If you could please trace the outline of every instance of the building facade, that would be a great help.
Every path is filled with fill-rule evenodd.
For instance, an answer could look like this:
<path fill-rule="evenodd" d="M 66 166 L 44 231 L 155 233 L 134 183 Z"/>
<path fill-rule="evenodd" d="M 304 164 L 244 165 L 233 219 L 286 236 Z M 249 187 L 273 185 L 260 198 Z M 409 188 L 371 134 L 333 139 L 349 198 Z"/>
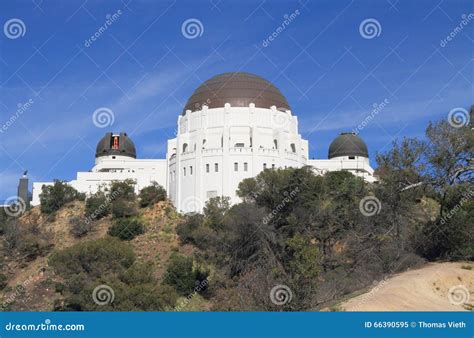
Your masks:
<path fill-rule="evenodd" d="M 133 179 L 137 191 L 155 182 L 166 188 L 169 198 L 178 210 L 184 212 L 200 212 L 208 199 L 217 196 L 229 196 L 233 204 L 240 201 L 236 193 L 239 184 L 243 179 L 256 176 L 265 169 L 311 166 L 319 173 L 337 170 L 347 170 L 369 182 L 375 181 L 370 163 L 366 144 L 354 133 L 343 133 L 334 140 L 329 148 L 328 159 L 308 160 L 308 141 L 303 139 L 298 131 L 298 119 L 292 112 L 286 99 L 273 84 L 254 74 L 235 72 L 215 76 L 198 87 L 188 101 L 177 121 L 178 126 L 176 138 L 168 140 L 166 159 L 137 159 L 134 143 L 125 133 L 108 133 L 97 144 L 95 166 L 88 172 L 79 172 L 76 179 L 68 183 L 80 192 L 91 194 L 115 180 Z M 42 186 L 53 182 L 35 182 L 33 186 L 32 205 L 38 205 Z"/>

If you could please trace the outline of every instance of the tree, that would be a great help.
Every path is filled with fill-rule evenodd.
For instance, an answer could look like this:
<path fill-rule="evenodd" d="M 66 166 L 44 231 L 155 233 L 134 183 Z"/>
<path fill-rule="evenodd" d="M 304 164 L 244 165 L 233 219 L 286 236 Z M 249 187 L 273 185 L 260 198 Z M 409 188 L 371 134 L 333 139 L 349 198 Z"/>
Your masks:
<path fill-rule="evenodd" d="M 394 229 L 395 235 L 400 249 L 403 250 L 407 239 L 406 228 L 410 223 L 409 218 L 417 199 L 421 197 L 428 182 L 426 172 L 428 164 L 426 158 L 427 144 L 416 139 L 405 138 L 399 143 L 395 141 L 392 145 L 392 149 L 383 154 L 377 154 L 378 171 L 380 179 L 380 183 L 375 190 L 375 194 L 379 199 L 384 212 L 381 214 L 386 224 L 390 224 L 390 229 Z M 404 232 L 404 238 L 401 237 Z"/>
<path fill-rule="evenodd" d="M 85 217 L 91 221 L 100 219 L 110 214 L 111 209 L 110 204 L 113 199 L 103 191 L 99 191 L 86 199 L 85 213 Z"/>
<path fill-rule="evenodd" d="M 458 128 L 454 128 L 447 121 L 443 121 L 436 123 L 430 123 L 426 131 L 426 135 L 428 139 L 427 156 L 430 166 L 429 174 L 431 183 L 440 195 L 440 217 L 443 217 L 446 211 L 446 200 L 448 192 L 450 186 L 463 182 L 474 183 L 474 168 L 473 164 L 474 154 L 474 135 L 469 126 Z"/>
<path fill-rule="evenodd" d="M 210 272 L 200 267 L 195 267 L 192 258 L 175 254 L 172 255 L 168 264 L 167 269 L 163 278 L 163 284 L 173 286 L 179 294 L 186 296 L 193 292 L 194 288 L 208 278 Z"/>
<path fill-rule="evenodd" d="M 113 197 L 111 204 L 111 213 L 114 218 L 133 217 L 138 215 L 138 208 L 137 197 L 135 193 L 135 184 L 133 180 L 128 179 L 123 181 L 115 181 L 111 184 L 110 191 L 109 195 Z"/>
<path fill-rule="evenodd" d="M 214 230 L 222 229 L 224 220 L 226 215 L 230 208 L 230 197 L 214 197 L 207 201 L 203 211 L 205 218 L 205 224 Z"/>
<path fill-rule="evenodd" d="M 142 189 L 139 194 L 140 207 L 147 207 L 161 201 L 165 201 L 167 196 L 166 190 L 160 185 L 158 183 L 154 182 L 149 186 Z"/>
<path fill-rule="evenodd" d="M 84 200 L 86 196 L 82 193 L 80 193 L 75 189 L 66 183 L 58 180 L 55 180 L 53 185 L 42 185 L 42 193 L 40 194 L 41 212 L 46 214 L 50 214 L 54 212 L 59 210 L 64 205 L 75 200 Z"/>

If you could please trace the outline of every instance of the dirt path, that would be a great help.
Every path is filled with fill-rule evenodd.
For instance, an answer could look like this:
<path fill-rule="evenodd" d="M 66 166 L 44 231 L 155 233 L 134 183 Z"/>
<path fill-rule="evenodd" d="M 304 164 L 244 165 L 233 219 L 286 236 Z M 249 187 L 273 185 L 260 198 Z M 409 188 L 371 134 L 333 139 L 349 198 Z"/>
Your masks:
<path fill-rule="evenodd" d="M 346 311 L 462 311 L 473 310 L 474 298 L 474 263 L 432 263 L 422 268 L 401 273 L 380 282 L 368 292 L 353 298 L 341 304 L 340 308 Z"/>

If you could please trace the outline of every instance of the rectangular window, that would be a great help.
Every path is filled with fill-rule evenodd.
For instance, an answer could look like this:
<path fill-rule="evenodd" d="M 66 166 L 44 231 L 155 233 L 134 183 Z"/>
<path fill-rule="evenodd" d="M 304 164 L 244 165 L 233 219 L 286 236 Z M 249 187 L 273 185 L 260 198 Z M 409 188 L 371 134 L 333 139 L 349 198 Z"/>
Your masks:
<path fill-rule="evenodd" d="M 183 171 L 183 176 L 186 176 L 186 169 L 184 166 Z"/>
<path fill-rule="evenodd" d="M 215 163 L 215 172 L 218 172 L 219 171 L 218 164 L 219 163 Z"/>
<path fill-rule="evenodd" d="M 247 172 L 248 170 L 248 163 L 246 162 L 244 162 L 244 171 Z"/>
<path fill-rule="evenodd" d="M 265 170 L 267 168 L 267 164 L 265 163 L 263 163 L 263 169 Z"/>
<path fill-rule="evenodd" d="M 275 169 L 275 164 L 272 164 L 272 169 Z"/>
<path fill-rule="evenodd" d="M 349 156 L 350 161 L 351 160 L 354 160 L 355 158 L 355 156 Z"/>
<path fill-rule="evenodd" d="M 235 162 L 234 165 L 234 171 L 236 171 L 237 173 L 238 169 L 238 162 Z"/>
<path fill-rule="evenodd" d="M 190 175 L 193 175 L 193 168 L 194 167 L 190 166 Z"/>
<path fill-rule="evenodd" d="M 210 165 L 208 164 L 206 164 L 206 172 L 209 173 L 210 169 Z"/>

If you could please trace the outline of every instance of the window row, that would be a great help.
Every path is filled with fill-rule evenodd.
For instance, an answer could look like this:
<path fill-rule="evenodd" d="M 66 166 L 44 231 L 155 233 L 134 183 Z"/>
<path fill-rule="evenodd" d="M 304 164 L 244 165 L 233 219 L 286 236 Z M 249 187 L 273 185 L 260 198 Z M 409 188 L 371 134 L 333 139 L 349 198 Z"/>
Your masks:
<path fill-rule="evenodd" d="M 185 153 L 189 151 L 189 147 L 188 143 L 183 143 L 182 148 L 182 153 Z M 296 153 L 296 147 L 295 143 L 290 143 L 290 148 L 291 152 Z M 278 142 L 275 138 L 273 141 L 273 149 L 279 150 L 278 149 Z M 234 144 L 234 147 L 245 147 L 245 143 L 244 143 L 239 142 Z M 202 144 L 202 148 L 205 149 L 206 141 L 206 139 L 204 139 Z M 250 142 L 249 147 L 253 148 L 252 147 L 252 138 L 250 138 Z M 223 138 L 221 138 L 221 147 L 223 147 Z M 193 149 L 196 150 L 196 144 L 194 144 Z M 262 146 L 259 147 L 262 148 Z"/>
<path fill-rule="evenodd" d="M 234 162 L 234 164 L 233 168 L 234 172 L 238 172 L 239 170 L 243 170 L 244 172 L 248 172 L 248 162 L 244 162 L 242 167 L 240 166 L 238 162 Z M 189 175 L 193 175 L 193 166 L 189 166 L 189 170 L 188 167 L 183 167 L 183 176 L 186 176 L 189 172 Z M 211 169 L 211 164 L 207 163 L 205 166 L 206 173 L 210 173 Z M 219 164 L 215 162 L 213 167 L 214 172 L 219 172 Z M 263 170 L 267 169 L 267 163 L 263 163 Z M 271 164 L 271 168 L 274 169 L 276 168 L 275 164 Z"/>

